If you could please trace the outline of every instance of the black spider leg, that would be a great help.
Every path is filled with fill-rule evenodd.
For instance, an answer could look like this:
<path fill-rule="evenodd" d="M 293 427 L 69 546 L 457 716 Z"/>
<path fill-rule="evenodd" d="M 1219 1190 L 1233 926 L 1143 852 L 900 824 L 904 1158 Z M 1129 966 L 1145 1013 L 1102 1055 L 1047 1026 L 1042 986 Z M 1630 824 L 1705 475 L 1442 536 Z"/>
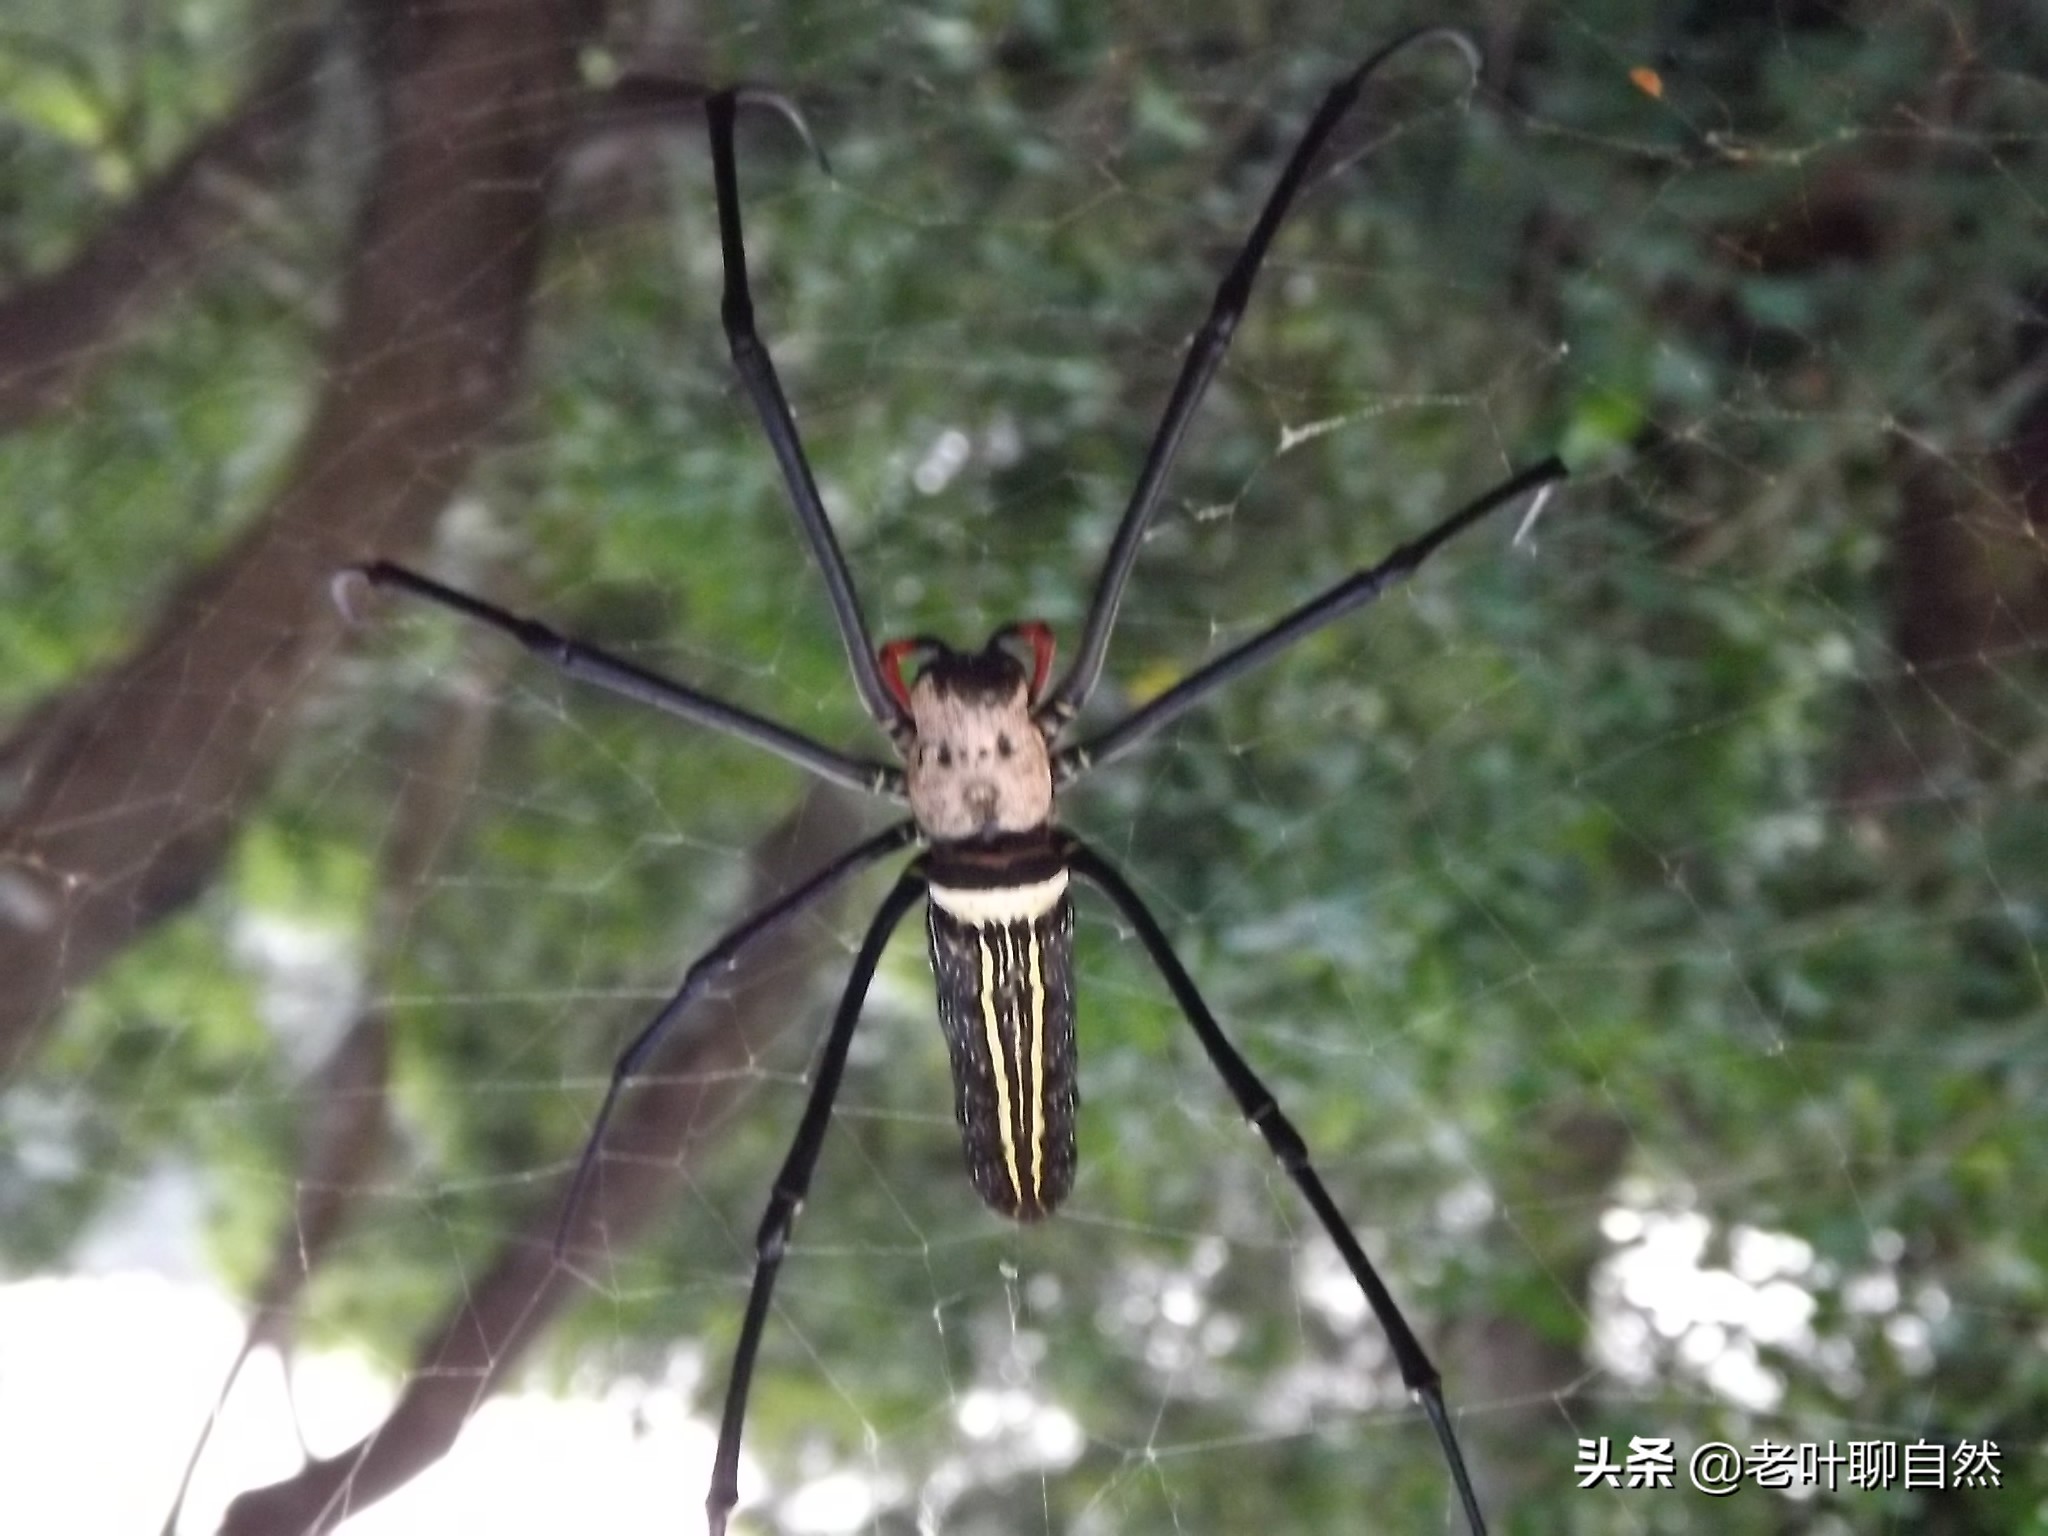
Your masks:
<path fill-rule="evenodd" d="M 748 944 L 778 928 L 809 907 L 854 874 L 917 839 L 915 823 L 905 820 L 847 851 L 807 881 L 741 921 L 691 964 L 675 992 L 617 1059 L 605 1096 L 565 1196 L 553 1250 L 559 1260 L 567 1250 L 574 1220 L 599 1162 L 610 1119 L 626 1086 L 637 1077 L 668 1032 L 717 975 L 726 972 Z"/>
<path fill-rule="evenodd" d="M 795 1219 L 805 1197 L 834 1106 L 852 1036 L 882 950 L 907 911 L 927 889 L 921 860 L 908 868 L 882 902 L 856 956 L 818 1062 L 808 1103 L 757 1232 L 755 1266 L 748 1302 L 732 1363 L 706 1507 L 710 1536 L 723 1536 L 729 1515 L 737 1500 L 737 1467 L 740 1442 L 755 1360 L 780 1266 Z"/>
<path fill-rule="evenodd" d="M 344 583 L 358 577 L 374 586 L 395 588 L 504 633 L 565 674 L 673 715 L 753 744 L 823 779 L 879 796 L 901 800 L 905 797 L 903 773 L 893 765 L 850 757 L 800 733 L 643 668 L 596 647 L 567 637 L 540 623 L 390 562 L 382 560 L 344 570 L 336 579 L 336 601 L 346 614 L 350 611 Z"/>
<path fill-rule="evenodd" d="M 742 100 L 774 106 L 792 121 L 815 152 L 807 127 L 791 103 L 764 91 L 725 91 L 712 96 L 706 104 L 712 151 L 725 285 L 721 313 L 735 368 L 768 437 L 805 536 L 826 583 L 833 613 L 862 703 L 875 722 L 895 738 L 908 731 L 908 720 L 883 680 L 855 588 L 830 524 L 772 361 L 756 329 L 742 229 L 734 146 L 735 110 Z"/>
<path fill-rule="evenodd" d="M 1270 1093 L 1227 1038 L 1147 907 L 1112 865 L 1070 835 L 1066 839 L 1068 868 L 1103 891 L 1133 926 L 1237 1104 L 1299 1188 L 1366 1297 L 1388 1341 L 1405 1385 L 1421 1404 L 1436 1433 L 1473 1536 L 1485 1536 L 1486 1525 L 1442 1396 L 1441 1378 L 1314 1169 L 1302 1137 L 1277 1106 Z"/>
<path fill-rule="evenodd" d="M 1386 61 L 1412 46 L 1432 41 L 1447 41 L 1463 54 L 1476 80 L 1482 61 L 1476 45 L 1461 31 L 1438 27 L 1411 32 L 1381 48 L 1329 91 L 1288 161 L 1244 245 L 1214 294 L 1210 314 L 1191 344 L 1105 561 L 1073 663 L 1061 681 L 1047 693 L 1034 712 L 1042 728 L 1055 735 L 1085 704 L 1098 681 L 1124 591 L 1141 542 L 1183 438 L 1229 346 L 1271 242 L 1336 127 L 1358 102 L 1366 82 Z"/>
<path fill-rule="evenodd" d="M 1359 571 L 1299 606 L 1263 631 L 1215 659 L 1095 737 L 1057 753 L 1054 765 L 1055 784 L 1063 784 L 1121 755 L 1229 683 L 1260 666 L 1324 626 L 1378 599 L 1386 590 L 1414 573 L 1438 548 L 1494 510 L 1532 496 L 1538 498 L 1524 522 L 1525 531 L 1555 483 L 1567 475 L 1565 464 L 1553 456 L 1509 478 L 1367 569 Z"/>

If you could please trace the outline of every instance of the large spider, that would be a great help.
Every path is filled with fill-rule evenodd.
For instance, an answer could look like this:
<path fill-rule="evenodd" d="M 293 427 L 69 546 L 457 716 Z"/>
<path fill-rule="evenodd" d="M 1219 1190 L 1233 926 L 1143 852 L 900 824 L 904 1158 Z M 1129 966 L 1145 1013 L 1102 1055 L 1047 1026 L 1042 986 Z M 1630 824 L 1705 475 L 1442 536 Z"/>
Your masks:
<path fill-rule="evenodd" d="M 989 1206 L 1020 1223 L 1048 1217 L 1070 1191 L 1075 1171 L 1076 1058 L 1070 877 L 1100 889 L 1136 931 L 1238 1106 L 1301 1190 L 1383 1327 L 1402 1378 L 1432 1423 L 1473 1536 L 1486 1528 L 1442 1395 L 1439 1375 L 1312 1166 L 1302 1139 L 1217 1023 L 1153 915 L 1111 864 L 1052 820 L 1056 789 L 1139 745 L 1214 692 L 1406 578 L 1446 541 L 1498 508 L 1531 498 L 1525 529 L 1566 468 L 1554 457 L 1515 474 L 1370 568 L 1351 575 L 1078 745 L 1059 743 L 1098 682 L 1123 590 L 1181 440 L 1225 353 L 1272 239 L 1333 133 L 1376 70 L 1398 52 L 1430 40 L 1455 46 L 1476 77 L 1480 54 L 1464 33 L 1431 27 L 1385 45 L 1330 90 L 1294 150 L 1193 340 L 1105 560 L 1071 668 L 1051 687 L 1054 637 L 1042 621 L 1005 624 L 974 652 L 922 635 L 874 646 L 770 358 L 754 326 L 735 170 L 734 119 L 741 102 L 772 104 L 805 130 L 790 105 L 765 93 L 726 91 L 707 100 L 725 283 L 721 317 L 739 377 L 761 420 L 828 594 L 862 705 L 892 743 L 902 766 L 861 759 L 387 561 L 344 573 L 406 592 L 504 632 L 569 675 L 752 743 L 824 779 L 907 804 L 911 815 L 849 850 L 791 892 L 740 922 L 690 967 L 674 994 L 621 1055 L 564 1203 L 558 1258 L 621 1093 L 681 1014 L 751 941 L 789 921 L 859 871 L 912 844 L 920 847 L 869 921 L 818 1061 L 807 1104 L 758 1231 L 752 1285 L 732 1365 L 707 1506 L 712 1536 L 721 1536 L 737 1497 L 737 1460 L 751 1377 L 778 1270 L 829 1124 L 855 1026 L 881 952 L 905 914 L 925 897 L 929 948 L 970 1178 Z"/>

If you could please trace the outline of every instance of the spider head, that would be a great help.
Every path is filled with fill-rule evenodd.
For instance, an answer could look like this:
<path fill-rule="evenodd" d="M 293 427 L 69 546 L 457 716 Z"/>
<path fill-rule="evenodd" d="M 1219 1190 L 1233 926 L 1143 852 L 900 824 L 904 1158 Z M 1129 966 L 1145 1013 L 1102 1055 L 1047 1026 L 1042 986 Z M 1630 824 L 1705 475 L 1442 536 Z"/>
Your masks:
<path fill-rule="evenodd" d="M 922 831 L 935 842 L 955 842 L 1034 830 L 1048 822 L 1052 807 L 1051 762 L 1045 737 L 1032 715 L 1050 669 L 1054 645 L 1048 627 L 1037 622 L 999 628 L 979 652 L 960 652 L 929 636 L 887 642 L 880 650 L 883 678 L 905 713 L 909 729 L 900 741 L 912 813 Z M 904 662 L 919 665 L 914 681 L 904 682 Z M 1030 666 L 1017 654 L 1028 649 Z"/>

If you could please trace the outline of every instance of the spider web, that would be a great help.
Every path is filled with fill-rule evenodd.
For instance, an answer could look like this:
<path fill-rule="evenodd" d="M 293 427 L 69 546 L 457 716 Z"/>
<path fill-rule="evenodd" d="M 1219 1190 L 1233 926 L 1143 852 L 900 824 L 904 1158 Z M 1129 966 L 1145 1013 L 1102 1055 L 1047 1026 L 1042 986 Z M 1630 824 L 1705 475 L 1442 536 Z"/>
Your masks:
<path fill-rule="evenodd" d="M 1097 705 L 1099 725 L 1542 453 L 1565 451 L 1576 476 L 1521 542 L 1509 516 L 1450 545 L 1417 581 L 1227 693 L 1062 800 L 1061 817 L 1127 872 L 1284 1108 L 1433 1356 L 1496 1522 L 1533 1530 L 1914 1530 L 2017 1530 L 2042 1501 L 2043 1161 L 2048 582 L 2039 533 L 2048 413 L 2039 311 L 2047 39 L 2016 7 L 1959 1 L 1918 7 L 1530 5 L 1483 37 L 1490 76 L 1468 105 L 1448 54 L 1403 62 L 1282 235 L 1142 554 Z M 65 998 L 1 1103 L 0 1433 L 19 1459 L 0 1523 L 29 1530 L 58 1482 L 73 1530 L 160 1519 L 251 1311 L 291 1350 L 294 1394 L 266 1356 L 230 1397 L 183 1525 L 207 1530 L 234 1497 L 377 1434 L 395 1397 L 450 1376 L 474 1386 L 454 1452 L 349 1526 L 693 1528 L 762 1205 L 803 1106 L 820 1031 L 884 881 L 812 916 L 683 1028 L 687 1145 L 627 1127 L 538 1340 L 484 1309 L 507 1271 L 534 1265 L 617 1051 L 748 902 L 881 824 L 748 751 L 574 688 L 497 641 L 395 601 L 264 717 L 288 738 L 205 888 Z M 1096 8 L 656 7 L 616 15 L 581 64 L 593 92 L 628 67 L 774 83 L 802 101 L 833 166 L 822 176 L 777 123 L 743 124 L 740 171 L 760 315 L 878 638 L 1044 616 L 1069 644 L 1184 344 L 1293 137 L 1329 82 L 1412 15 L 1121 4 Z M 788 1532 L 1459 1529 L 1439 1451 L 1393 1374 L 1381 1331 L 1279 1166 L 1244 1126 L 1128 930 L 1084 899 L 1079 948 L 1083 1168 L 1059 1220 L 1015 1230 L 980 1209 L 963 1175 L 922 943 L 909 923 L 882 965 L 764 1343 L 746 1433 L 741 1523 Z M 700 133 L 690 125 L 580 139 L 553 194 L 524 377 L 416 563 L 830 742 L 872 751 L 814 573 L 717 330 L 718 239 Z M 18 736 L 140 642 L 146 615 L 264 514 L 325 391 L 375 122 L 361 20 L 330 44 L 299 170 L 212 233 L 199 275 L 66 405 L 1 448 L 0 675 Z M 6 257 L 18 275 L 52 269 L 263 69 L 296 19 L 197 2 L 31 23 L 5 54 Z M 1702 1443 L 1997 1442 L 2002 1490 L 1579 1490 L 1581 1438 Z M 18 815 L 43 760 L 6 751 L 3 910 L 27 932 L 46 875 Z M 507 1327 L 474 1347 L 493 1383 L 421 1345 L 467 1304 Z M 163 850 L 215 790 L 103 810 L 161 818 Z M 81 1441 L 124 1470 L 81 1486 L 60 1447 Z"/>

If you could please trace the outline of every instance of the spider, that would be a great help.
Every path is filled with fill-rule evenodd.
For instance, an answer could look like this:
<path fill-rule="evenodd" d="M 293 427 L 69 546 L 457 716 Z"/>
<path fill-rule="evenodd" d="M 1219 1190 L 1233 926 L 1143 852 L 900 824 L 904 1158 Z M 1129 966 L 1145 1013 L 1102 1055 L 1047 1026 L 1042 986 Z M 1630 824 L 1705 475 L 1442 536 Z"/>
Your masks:
<path fill-rule="evenodd" d="M 749 1390 L 774 1285 L 834 1109 L 852 1035 L 885 943 L 921 897 L 969 1176 L 981 1199 L 1002 1215 L 1025 1224 L 1051 1215 L 1070 1191 L 1075 1173 L 1076 1060 L 1071 887 L 1075 876 L 1100 891 L 1136 932 L 1237 1105 L 1300 1189 L 1376 1315 L 1405 1384 L 1430 1420 L 1472 1536 L 1486 1529 L 1435 1368 L 1311 1164 L 1304 1142 L 1211 1013 L 1155 917 L 1109 861 L 1053 821 L 1056 791 L 1091 770 L 1125 755 L 1218 690 L 1405 579 L 1442 545 L 1498 508 L 1526 501 L 1525 531 L 1566 469 L 1554 456 L 1515 474 L 1374 565 L 1342 580 L 1088 739 L 1061 744 L 1098 682 L 1128 576 L 1185 432 L 1221 363 L 1271 241 L 1332 135 L 1376 71 L 1395 55 L 1425 41 L 1450 43 L 1477 78 L 1479 51 L 1462 32 L 1430 27 L 1389 42 L 1331 88 L 1290 156 L 1190 346 L 1098 578 L 1074 662 L 1053 683 L 1054 635 L 1043 621 L 1006 623 L 972 652 L 925 634 L 874 646 L 770 357 L 755 328 L 733 150 L 737 107 L 771 105 L 810 137 L 794 106 L 764 91 L 726 90 L 706 100 L 724 278 L 722 320 L 739 380 L 757 412 L 825 587 L 861 703 L 892 744 L 901 766 L 849 756 L 800 733 L 385 560 L 342 575 L 406 593 L 504 633 L 568 675 L 750 743 L 826 780 L 909 805 L 909 816 L 855 846 L 785 895 L 738 923 L 689 967 L 676 991 L 620 1056 L 566 1197 L 555 1250 L 561 1258 L 619 1098 L 674 1023 L 751 941 L 788 922 L 860 871 L 913 844 L 918 848 L 868 923 L 816 1066 L 806 1106 L 757 1233 L 752 1284 L 732 1363 L 707 1505 L 711 1536 L 721 1536 L 737 1499 L 737 1461 Z"/>

